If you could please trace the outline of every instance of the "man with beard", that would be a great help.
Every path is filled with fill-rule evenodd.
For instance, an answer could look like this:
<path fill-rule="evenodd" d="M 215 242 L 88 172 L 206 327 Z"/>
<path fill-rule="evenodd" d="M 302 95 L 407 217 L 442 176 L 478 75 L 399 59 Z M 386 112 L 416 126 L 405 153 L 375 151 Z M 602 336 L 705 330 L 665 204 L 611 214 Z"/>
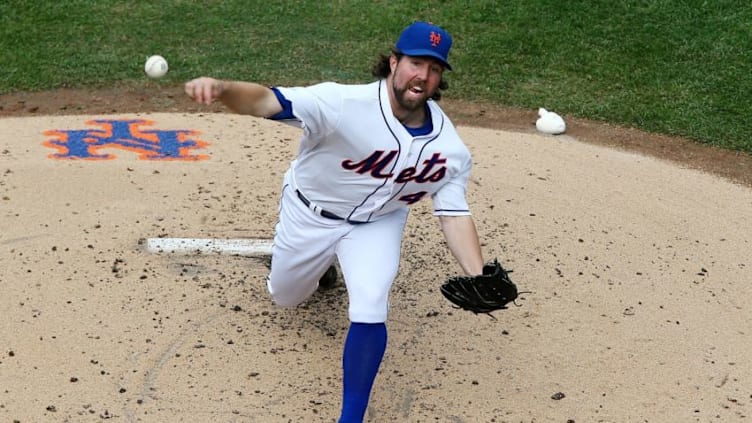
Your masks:
<path fill-rule="evenodd" d="M 362 422 L 368 404 L 370 393 L 387 345 L 388 295 L 399 268 L 401 244 L 409 206 L 429 197 L 450 251 L 466 275 L 480 275 L 484 264 L 477 232 L 465 196 L 472 163 L 471 157 L 452 124 L 436 102 L 447 85 L 443 78 L 444 72 L 452 69 L 447 59 L 453 38 L 444 29 L 427 22 L 415 22 L 404 29 L 390 55 L 381 55 L 372 72 L 378 81 L 361 85 L 346 85 L 328 82 L 306 87 L 268 87 L 249 82 L 225 81 L 204 77 L 186 83 L 185 92 L 196 101 L 208 104 L 217 99 L 234 112 L 286 122 L 302 128 L 303 132 L 298 154 L 285 174 L 281 190 L 280 213 L 273 242 L 271 268 L 266 285 L 275 304 L 293 307 L 307 300 L 323 283 L 331 284 L 334 260 L 338 260 L 348 293 L 350 326 L 345 341 L 343 355 L 343 391 L 340 423 Z"/>

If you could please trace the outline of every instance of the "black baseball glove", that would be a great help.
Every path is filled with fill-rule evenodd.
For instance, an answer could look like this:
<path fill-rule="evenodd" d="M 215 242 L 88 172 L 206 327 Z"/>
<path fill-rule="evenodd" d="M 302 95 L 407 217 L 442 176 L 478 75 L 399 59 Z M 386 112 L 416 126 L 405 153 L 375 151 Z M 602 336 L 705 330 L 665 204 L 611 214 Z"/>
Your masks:
<path fill-rule="evenodd" d="M 505 309 L 507 304 L 515 301 L 519 294 L 517 287 L 511 280 L 508 274 L 512 270 L 505 270 L 496 259 L 492 262 L 483 266 L 483 275 L 471 276 L 455 276 L 448 279 L 441 287 L 442 294 L 451 302 L 459 308 L 477 313 L 485 313 L 490 315 L 490 312 L 501 309 Z"/>

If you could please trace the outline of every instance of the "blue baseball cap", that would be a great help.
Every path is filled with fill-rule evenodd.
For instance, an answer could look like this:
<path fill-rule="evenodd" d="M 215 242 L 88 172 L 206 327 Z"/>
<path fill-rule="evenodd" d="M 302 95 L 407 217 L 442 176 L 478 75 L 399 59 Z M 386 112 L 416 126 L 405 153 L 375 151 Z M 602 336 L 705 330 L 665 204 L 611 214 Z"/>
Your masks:
<path fill-rule="evenodd" d="M 446 69 L 450 70 L 452 69 L 448 61 L 448 56 L 452 43 L 452 38 L 449 33 L 442 28 L 431 23 L 425 22 L 415 22 L 404 29 L 399 38 L 395 46 L 397 51 L 408 56 L 425 56 L 432 57 L 441 62 Z"/>

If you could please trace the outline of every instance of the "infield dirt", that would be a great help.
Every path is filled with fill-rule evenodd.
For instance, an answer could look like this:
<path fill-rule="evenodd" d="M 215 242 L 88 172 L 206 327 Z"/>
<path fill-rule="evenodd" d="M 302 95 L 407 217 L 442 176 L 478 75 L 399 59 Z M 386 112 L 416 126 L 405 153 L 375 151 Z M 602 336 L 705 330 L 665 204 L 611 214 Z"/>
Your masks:
<path fill-rule="evenodd" d="M 298 309 L 274 307 L 265 291 L 265 259 L 222 255 L 161 255 L 145 253 L 142 240 L 151 237 L 272 238 L 282 174 L 297 150 L 298 130 L 275 122 L 229 114 L 218 106 L 205 108 L 187 102 L 178 87 L 149 86 L 14 94 L 0 97 L 0 287 L 0 417 L 3 421 L 250 422 L 333 422 L 339 410 L 341 349 L 348 324 L 344 287 L 318 294 Z M 739 422 L 750 419 L 752 396 L 752 321 L 747 304 L 752 300 L 752 187 L 750 156 L 696 145 L 685 141 L 570 118 L 564 136 L 545 136 L 535 132 L 536 112 L 447 101 L 445 107 L 474 156 L 475 166 L 468 194 L 487 259 L 498 257 L 525 293 L 515 306 L 489 317 L 454 310 L 438 292 L 440 281 L 459 271 L 444 244 L 429 203 L 419 203 L 411 212 L 403 245 L 403 263 L 391 297 L 389 344 L 368 411 L 368 422 Z M 141 119 L 132 129 L 136 140 L 178 134 L 184 160 L 140 160 L 158 150 L 151 143 L 127 147 L 117 141 L 87 150 L 110 159 L 67 160 L 62 135 L 86 130 L 90 147 L 105 138 L 106 122 Z"/>

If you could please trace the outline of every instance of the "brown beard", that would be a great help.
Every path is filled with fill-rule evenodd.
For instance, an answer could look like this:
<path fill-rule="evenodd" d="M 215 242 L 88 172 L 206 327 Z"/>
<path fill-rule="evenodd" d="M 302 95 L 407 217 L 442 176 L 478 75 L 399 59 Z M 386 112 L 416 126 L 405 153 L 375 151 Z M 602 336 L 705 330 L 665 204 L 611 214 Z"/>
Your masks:
<path fill-rule="evenodd" d="M 411 111 L 415 111 L 421 108 L 426 104 L 426 100 L 409 101 L 405 98 L 405 94 L 409 88 L 400 89 L 395 86 L 392 80 L 392 87 L 394 96 L 399 105 L 406 110 Z"/>

